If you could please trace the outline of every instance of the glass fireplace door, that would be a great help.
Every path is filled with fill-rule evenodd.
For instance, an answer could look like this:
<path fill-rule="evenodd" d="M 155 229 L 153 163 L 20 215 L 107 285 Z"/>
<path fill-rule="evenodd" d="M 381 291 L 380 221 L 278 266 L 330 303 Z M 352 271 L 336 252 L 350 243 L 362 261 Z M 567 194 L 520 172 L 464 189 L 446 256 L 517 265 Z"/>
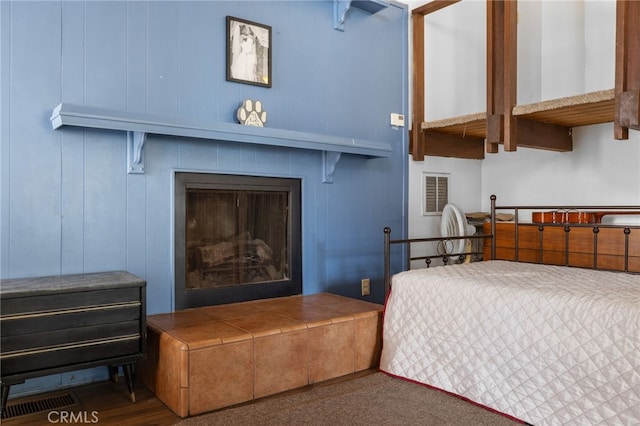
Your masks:
<path fill-rule="evenodd" d="M 301 214 L 301 183 L 300 179 L 176 172 L 175 178 L 174 232 L 175 246 L 175 308 L 178 309 L 292 295 L 302 293 Z"/>
<path fill-rule="evenodd" d="M 186 247 L 187 251 L 186 282 L 186 289 L 228 286 L 282 280 L 289 277 L 288 258 L 288 191 L 225 190 L 189 188 L 186 194 Z"/>

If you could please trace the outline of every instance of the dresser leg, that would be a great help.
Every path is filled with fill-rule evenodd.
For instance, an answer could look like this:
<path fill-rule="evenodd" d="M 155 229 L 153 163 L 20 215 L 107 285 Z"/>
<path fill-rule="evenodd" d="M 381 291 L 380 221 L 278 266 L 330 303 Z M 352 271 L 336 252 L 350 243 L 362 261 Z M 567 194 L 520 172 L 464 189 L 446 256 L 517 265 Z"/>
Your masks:
<path fill-rule="evenodd" d="M 127 364 L 123 366 L 123 368 L 128 389 L 130 394 L 131 400 L 134 404 L 136 402 L 135 398 L 135 394 L 133 378 L 133 367 L 132 369 L 133 364 Z"/>
<path fill-rule="evenodd" d="M 0 414 L 4 412 L 6 408 L 6 404 L 8 400 L 8 396 L 10 388 L 10 385 L 4 385 L 4 383 L 1 387 L 1 403 Z"/>

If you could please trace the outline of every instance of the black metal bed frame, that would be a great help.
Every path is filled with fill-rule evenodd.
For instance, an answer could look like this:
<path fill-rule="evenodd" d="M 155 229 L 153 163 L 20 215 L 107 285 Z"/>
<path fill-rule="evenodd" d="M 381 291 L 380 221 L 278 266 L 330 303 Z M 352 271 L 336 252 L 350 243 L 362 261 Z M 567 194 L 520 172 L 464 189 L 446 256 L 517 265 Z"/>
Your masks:
<path fill-rule="evenodd" d="M 640 211 L 640 206 L 556 206 L 542 205 L 528 206 L 511 205 L 497 206 L 495 195 L 491 195 L 491 209 L 490 213 L 491 233 L 456 237 L 435 237 L 391 240 L 391 230 L 388 226 L 384 228 L 384 274 L 385 296 L 389 293 L 391 282 L 391 244 L 404 244 L 407 251 L 405 270 L 409 270 L 412 261 L 423 260 L 429 268 L 433 259 L 441 259 L 446 266 L 452 258 L 462 262 L 467 257 L 483 253 L 478 251 L 449 252 L 447 248 L 453 240 L 491 240 L 491 259 L 496 259 L 496 211 L 512 211 L 514 216 L 515 240 L 514 246 L 515 262 L 519 261 L 519 244 L 518 225 L 520 224 L 519 213 L 524 210 L 529 211 L 537 210 L 572 211 L 588 213 L 595 212 L 615 214 L 621 212 L 631 212 Z M 564 249 L 565 261 L 565 266 L 569 265 L 569 234 L 572 228 L 591 228 L 593 232 L 593 265 L 590 269 L 597 269 L 598 253 L 598 236 L 601 228 L 611 228 L 620 229 L 624 234 L 624 268 L 623 272 L 634 273 L 629 271 L 629 237 L 632 231 L 640 232 L 640 225 L 624 225 L 593 223 L 565 223 L 538 223 L 539 239 L 539 263 L 542 263 L 543 243 L 543 234 L 545 227 L 562 227 L 565 232 L 565 245 Z M 438 244 L 439 253 L 436 255 L 420 256 L 411 257 L 411 245 L 417 243 L 427 243 L 434 242 Z M 472 246 L 479 247 L 478 243 Z"/>

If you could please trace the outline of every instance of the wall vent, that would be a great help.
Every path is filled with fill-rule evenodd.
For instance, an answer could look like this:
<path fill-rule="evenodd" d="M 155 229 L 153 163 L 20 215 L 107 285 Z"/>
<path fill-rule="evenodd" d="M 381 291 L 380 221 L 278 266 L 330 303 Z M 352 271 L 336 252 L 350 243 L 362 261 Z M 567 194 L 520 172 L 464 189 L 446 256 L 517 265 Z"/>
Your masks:
<path fill-rule="evenodd" d="M 5 420 L 31 414 L 50 411 L 73 406 L 78 404 L 78 398 L 73 392 L 66 392 L 65 393 L 57 394 L 44 397 L 39 397 L 31 399 L 17 401 L 14 403 L 9 402 L 6 407 L 1 416 L 2 420 Z"/>
<path fill-rule="evenodd" d="M 448 174 L 423 172 L 423 186 L 422 215 L 437 215 L 441 214 L 445 206 L 449 201 L 449 183 L 450 179 Z"/>

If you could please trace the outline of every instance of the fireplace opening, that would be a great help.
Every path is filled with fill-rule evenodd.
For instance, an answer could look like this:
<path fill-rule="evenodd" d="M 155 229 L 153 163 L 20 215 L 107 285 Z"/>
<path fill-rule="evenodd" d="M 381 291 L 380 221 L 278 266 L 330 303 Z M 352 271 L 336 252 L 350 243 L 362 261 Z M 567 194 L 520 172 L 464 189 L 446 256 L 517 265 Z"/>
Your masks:
<path fill-rule="evenodd" d="M 179 309 L 293 295 L 302 293 L 301 270 L 301 199 L 299 179 L 199 173 L 176 173 L 175 182 L 175 308 Z"/>

